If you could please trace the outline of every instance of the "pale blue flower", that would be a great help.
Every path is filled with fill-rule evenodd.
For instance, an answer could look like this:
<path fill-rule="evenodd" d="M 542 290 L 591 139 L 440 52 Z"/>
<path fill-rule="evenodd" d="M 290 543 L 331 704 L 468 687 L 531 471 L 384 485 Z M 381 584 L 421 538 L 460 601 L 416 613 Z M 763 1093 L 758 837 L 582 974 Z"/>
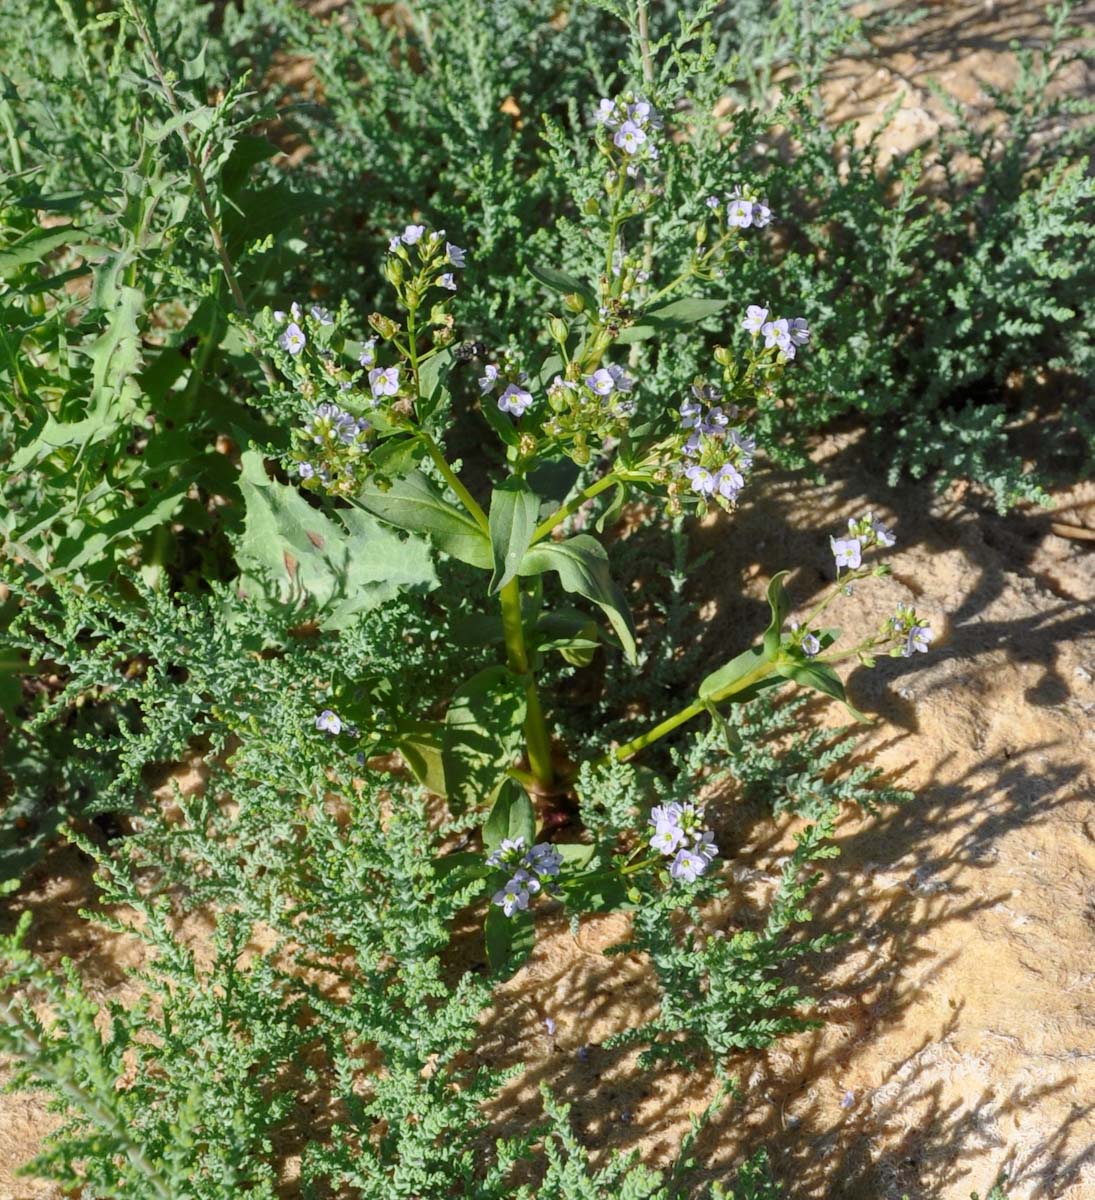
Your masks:
<path fill-rule="evenodd" d="M 375 351 L 376 339 L 374 338 L 365 342 L 359 358 L 360 365 L 364 368 L 371 368 L 375 363 Z"/>
<path fill-rule="evenodd" d="M 399 368 L 394 366 L 385 369 L 375 368 L 369 371 L 369 382 L 373 395 L 377 398 L 394 395 L 399 391 Z"/>
<path fill-rule="evenodd" d="M 677 824 L 683 813 L 683 806 L 677 802 L 670 802 L 665 805 L 652 807 L 649 817 L 650 823 L 655 826 L 662 824 Z"/>
<path fill-rule="evenodd" d="M 623 367 L 616 365 L 608 365 L 606 368 L 612 380 L 614 386 L 617 391 L 625 393 L 630 392 L 635 387 L 635 380 L 626 373 Z"/>
<path fill-rule="evenodd" d="M 521 417 L 533 402 L 532 394 L 515 384 L 509 384 L 498 399 L 498 406 L 501 411 L 509 413 L 516 417 Z"/>
<path fill-rule="evenodd" d="M 528 852 L 524 860 L 527 866 L 538 875 L 542 877 L 553 877 L 559 875 L 562 865 L 562 856 L 555 846 L 548 843 L 538 843 Z"/>
<path fill-rule="evenodd" d="M 510 881 L 493 896 L 492 902 L 501 907 L 507 917 L 512 916 L 516 910 L 527 910 L 530 896 L 529 890 L 521 882 L 515 878 Z"/>
<path fill-rule="evenodd" d="M 662 822 L 658 824 L 655 832 L 649 841 L 650 847 L 667 856 L 675 853 L 686 839 L 685 833 L 676 825 Z"/>
<path fill-rule="evenodd" d="M 765 323 L 760 330 L 764 334 L 766 348 L 770 348 L 775 345 L 785 352 L 791 349 L 793 355 L 793 345 L 791 341 L 789 324 L 788 320 L 783 318 Z"/>
<path fill-rule="evenodd" d="M 754 226 L 762 228 L 769 224 L 772 218 L 772 213 L 765 201 L 754 200 L 753 205 L 752 218 Z"/>
<path fill-rule="evenodd" d="M 861 565 L 862 557 L 862 544 L 858 538 L 836 538 L 830 537 L 831 549 L 834 556 L 837 568 L 846 567 L 850 569 L 857 569 Z"/>
<path fill-rule="evenodd" d="M 677 853 L 669 869 L 673 879 L 692 884 L 699 876 L 703 874 L 709 864 L 707 859 L 690 848 L 682 848 Z"/>
<path fill-rule="evenodd" d="M 730 463 L 724 463 L 719 469 L 715 477 L 715 486 L 720 495 L 728 501 L 735 501 L 744 485 L 744 478 L 736 468 Z"/>
<path fill-rule="evenodd" d="M 337 735 L 341 732 L 343 727 L 341 719 L 331 710 L 327 709 L 321 712 L 315 719 L 315 726 L 317 730 L 328 733 L 332 735 Z"/>
<path fill-rule="evenodd" d="M 484 375 L 479 378 L 478 383 L 482 394 L 485 394 L 492 390 L 499 376 L 499 367 L 494 364 L 487 364 L 484 369 Z"/>
<path fill-rule="evenodd" d="M 909 631 L 905 647 L 902 652 L 903 656 L 907 658 L 912 656 L 916 652 L 927 652 L 934 638 L 934 634 L 930 626 L 913 625 Z"/>
<path fill-rule="evenodd" d="M 525 840 L 522 835 L 512 839 L 504 839 L 497 848 L 488 855 L 486 861 L 489 866 L 500 866 L 506 861 L 512 861 L 521 857 L 525 849 Z"/>
<path fill-rule="evenodd" d="M 627 120 L 620 127 L 613 139 L 615 145 L 629 155 L 634 155 L 647 140 L 647 135 L 640 126 L 631 120 Z"/>
<path fill-rule="evenodd" d="M 305 347 L 307 338 L 297 323 L 291 322 L 279 338 L 279 345 L 293 356 L 298 356 Z"/>
<path fill-rule="evenodd" d="M 719 209 L 721 203 L 719 197 L 715 195 L 706 197 L 705 204 L 708 208 L 714 210 Z"/>
<path fill-rule="evenodd" d="M 686 398 L 681 404 L 679 410 L 681 417 L 681 426 L 685 429 L 691 429 L 696 427 L 702 417 L 703 406 Z"/>
<path fill-rule="evenodd" d="M 454 277 L 452 273 L 446 273 L 441 275 L 438 281 L 439 286 L 446 289 L 455 291 L 457 288 Z"/>
<path fill-rule="evenodd" d="M 694 464 L 685 469 L 684 476 L 689 479 L 692 491 L 704 496 L 709 496 L 713 494 L 717 486 L 715 476 L 706 468 L 698 464 Z"/>
<path fill-rule="evenodd" d="M 406 245 L 410 246 L 416 244 L 422 237 L 425 232 L 425 225 L 420 225 L 408 224 L 400 236 L 400 240 Z"/>
<path fill-rule="evenodd" d="M 816 635 L 812 633 L 808 633 L 802 638 L 801 647 L 806 657 L 814 657 L 819 653 L 821 648 L 819 640 Z"/>
<path fill-rule="evenodd" d="M 313 478 L 316 472 L 314 466 L 308 462 L 303 462 L 298 465 L 298 473 L 301 479 L 306 480 Z"/>
<path fill-rule="evenodd" d="M 884 547 L 889 548 L 894 546 L 896 541 L 895 535 L 879 521 L 875 519 L 873 513 L 869 513 L 867 517 L 868 522 L 878 544 Z"/>
<path fill-rule="evenodd" d="M 311 306 L 310 314 L 320 325 L 327 326 L 333 324 L 333 318 L 328 310 L 319 304 Z"/>
<path fill-rule="evenodd" d="M 734 228 L 747 228 L 753 223 L 753 205 L 751 201 L 741 196 L 729 199 L 726 214 L 727 226 Z"/>
<path fill-rule="evenodd" d="M 693 852 L 701 858 L 708 864 L 718 856 L 718 848 L 714 841 L 714 833 L 704 830 L 694 842 L 692 848 Z"/>
<path fill-rule="evenodd" d="M 398 235 L 391 238 L 389 242 L 389 252 L 394 253 L 398 251 L 402 244 L 401 238 Z"/>
<path fill-rule="evenodd" d="M 453 266 L 457 268 L 463 268 L 466 264 L 466 250 L 446 241 L 446 257 L 448 262 Z"/>
<path fill-rule="evenodd" d="M 716 406 L 711 409 L 700 426 L 701 432 L 709 436 L 719 437 L 723 436 L 731 418 L 724 411 L 721 406 Z"/>
<path fill-rule="evenodd" d="M 787 322 L 787 336 L 791 343 L 796 346 L 806 345 L 810 337 L 810 333 L 807 322 L 804 318 L 798 317 Z"/>
<path fill-rule="evenodd" d="M 769 311 L 766 307 L 751 304 L 747 309 L 746 317 L 742 320 L 742 328 L 753 336 L 758 336 L 768 319 Z"/>
<path fill-rule="evenodd" d="M 616 101 L 606 98 L 602 98 L 599 102 L 598 107 L 594 114 L 594 118 L 599 124 L 603 124 L 611 128 L 618 122 Z"/>
<path fill-rule="evenodd" d="M 596 394 L 602 396 L 607 396 L 615 390 L 615 383 L 609 370 L 605 368 L 600 368 L 584 378 L 588 388 Z"/>

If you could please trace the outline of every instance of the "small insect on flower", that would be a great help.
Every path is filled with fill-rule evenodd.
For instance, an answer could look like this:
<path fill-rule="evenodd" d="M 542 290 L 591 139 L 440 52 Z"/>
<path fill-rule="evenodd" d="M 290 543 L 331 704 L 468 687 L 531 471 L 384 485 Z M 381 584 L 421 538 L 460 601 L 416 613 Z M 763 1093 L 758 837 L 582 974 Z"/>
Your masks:
<path fill-rule="evenodd" d="M 759 335 L 767 322 L 769 311 L 766 307 L 751 304 L 747 309 L 746 316 L 742 322 L 742 328 L 755 337 Z"/>
<path fill-rule="evenodd" d="M 521 417 L 533 402 L 532 394 L 515 384 L 508 384 L 498 399 L 498 406 L 500 410 L 516 417 Z"/>
<path fill-rule="evenodd" d="M 858 538 L 838 538 L 830 537 L 831 548 L 837 568 L 846 567 L 850 569 L 856 569 L 861 565 L 862 557 L 862 544 Z"/>
<path fill-rule="evenodd" d="M 315 719 L 315 726 L 317 730 L 333 735 L 337 735 L 342 731 L 343 725 L 341 720 L 332 710 L 326 709 L 321 712 Z"/>
<path fill-rule="evenodd" d="M 902 655 L 907 658 L 912 656 L 916 652 L 927 652 L 934 637 L 934 634 L 930 626 L 918 625 L 913 625 L 908 634 L 907 639 Z"/>
<path fill-rule="evenodd" d="M 399 387 L 399 368 L 394 366 L 383 369 L 375 368 L 369 371 L 369 382 L 374 397 L 390 396 L 397 394 Z"/>
<path fill-rule="evenodd" d="M 279 338 L 279 345 L 295 357 L 301 353 L 306 344 L 306 336 L 297 323 L 292 321 Z"/>

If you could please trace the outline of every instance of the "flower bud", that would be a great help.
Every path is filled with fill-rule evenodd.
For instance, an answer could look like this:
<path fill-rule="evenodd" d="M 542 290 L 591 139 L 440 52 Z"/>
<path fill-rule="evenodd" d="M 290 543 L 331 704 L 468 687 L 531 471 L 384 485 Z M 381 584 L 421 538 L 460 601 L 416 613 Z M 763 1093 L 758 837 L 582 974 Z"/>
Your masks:
<path fill-rule="evenodd" d="M 586 307 L 586 303 L 582 296 L 576 293 L 569 293 L 563 296 L 563 303 L 569 311 L 576 313 L 580 313 L 584 311 Z"/>
<path fill-rule="evenodd" d="M 591 197 L 584 203 L 583 210 L 584 215 L 591 217 L 597 216 L 600 211 L 600 205 L 598 201 L 595 197 Z"/>
<path fill-rule="evenodd" d="M 714 351 L 714 359 L 720 366 L 727 367 L 732 366 L 733 358 L 731 351 L 727 347 L 717 346 Z"/>
<path fill-rule="evenodd" d="M 551 317 L 548 323 L 549 332 L 552 338 L 561 345 L 565 345 L 569 333 L 569 329 L 566 323 L 563 319 L 556 317 Z"/>
<path fill-rule="evenodd" d="M 707 228 L 706 224 L 700 224 L 697 228 L 695 238 L 696 247 L 701 247 L 705 243 L 707 236 Z"/>

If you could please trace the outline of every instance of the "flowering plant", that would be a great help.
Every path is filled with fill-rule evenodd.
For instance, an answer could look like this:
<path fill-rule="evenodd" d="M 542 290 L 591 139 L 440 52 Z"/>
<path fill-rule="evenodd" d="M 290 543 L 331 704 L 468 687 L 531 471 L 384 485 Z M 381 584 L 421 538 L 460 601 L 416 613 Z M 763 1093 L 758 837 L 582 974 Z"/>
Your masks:
<path fill-rule="evenodd" d="M 607 530 L 630 501 L 644 499 L 671 515 L 717 507 L 733 511 L 759 452 L 748 423 L 761 395 L 771 396 L 811 336 L 804 318 L 775 316 L 767 306 L 678 295 L 692 277 L 715 278 L 730 256 L 741 253 L 777 217 L 751 189 L 741 185 L 696 207 L 693 261 L 663 285 L 642 253 L 642 223 L 657 215 L 659 171 L 674 152 L 666 122 L 647 97 L 628 91 L 596 106 L 590 127 L 603 163 L 602 200 L 588 205 L 603 247 L 602 268 L 593 279 L 538 265 L 533 274 L 558 300 L 544 322 L 553 352 L 538 356 L 515 342 L 496 351 L 459 338 L 453 306 L 462 271 L 474 270 L 474 251 L 417 222 L 390 238 L 384 272 L 394 294 L 394 312 L 369 315 L 370 337 L 355 336 L 352 312 L 299 305 L 260 315 L 255 328 L 285 380 L 300 423 L 284 465 L 299 487 L 338 506 L 347 563 L 362 540 L 381 550 L 380 571 L 419 560 L 433 582 L 425 545 L 482 573 L 482 636 L 501 643 L 505 663 L 485 667 L 454 687 L 445 715 L 404 714 L 384 725 L 380 700 L 349 684 L 319 711 L 315 728 L 363 757 L 397 749 L 420 783 L 445 797 L 454 811 L 482 812 L 484 853 L 464 852 L 449 867 L 489 883 L 488 946 L 495 966 L 519 962 L 518 948 L 529 945 L 537 898 L 556 895 L 580 912 L 594 895 L 600 907 L 632 906 L 649 890 L 689 887 L 708 871 L 719 853 L 696 799 L 652 807 L 649 834 L 623 832 L 614 848 L 536 839 L 538 825 L 550 832 L 552 807 L 572 789 L 582 748 L 560 746 L 553 735 L 539 681 L 551 653 L 584 664 L 599 650 L 638 664 L 638 632 L 604 544 L 585 529 L 600 498 L 596 529 Z M 596 760 L 623 764 L 703 713 L 728 736 L 725 707 L 788 682 L 848 703 L 835 664 L 926 649 L 932 633 L 911 611 L 901 610 L 873 637 L 846 648 L 819 618 L 856 581 L 886 573 L 887 564 L 863 565 L 866 551 L 895 544 L 890 532 L 869 514 L 832 541 L 838 580 L 801 625 L 786 627 L 791 605 L 780 572 L 769 584 L 770 623 L 759 641 L 702 679 L 693 700 Z M 727 337 L 682 397 L 647 396 L 642 343 L 730 311 Z M 488 426 L 499 443 L 499 470 L 490 486 L 469 484 L 444 447 L 458 420 L 457 399 L 472 377 L 470 417 Z M 284 492 L 280 507 L 295 523 L 319 520 L 285 485 L 261 481 Z M 552 577 L 564 593 L 595 606 L 605 624 L 556 599 Z M 285 540 L 290 532 L 276 519 L 252 530 L 255 537 Z M 337 558 L 330 521 L 311 539 Z M 546 485 L 563 467 L 566 486 Z"/>

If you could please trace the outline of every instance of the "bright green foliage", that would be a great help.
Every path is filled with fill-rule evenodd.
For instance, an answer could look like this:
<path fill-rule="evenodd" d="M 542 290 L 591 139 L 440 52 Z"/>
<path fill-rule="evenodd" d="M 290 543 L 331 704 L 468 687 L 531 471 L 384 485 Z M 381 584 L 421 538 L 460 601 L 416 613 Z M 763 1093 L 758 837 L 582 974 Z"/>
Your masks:
<path fill-rule="evenodd" d="M 690 1137 L 666 1169 L 590 1153 L 551 1091 L 529 1123 L 495 1118 L 514 1076 L 478 1059 L 500 983 L 519 990 L 544 917 L 623 913 L 660 997 L 657 1015 L 612 1042 L 641 1048 L 641 1070 L 666 1057 L 714 1068 L 811 1023 L 798 963 L 831 943 L 808 909 L 840 806 L 898 800 L 867 767 L 845 768 L 853 737 L 805 722 L 805 691 L 849 706 L 836 664 L 926 650 L 932 631 L 904 607 L 854 647 L 820 619 L 850 584 L 886 574 L 887 564 L 858 558 L 894 541 L 869 515 L 852 530 L 857 550 L 799 628 L 780 571 L 767 585 L 768 614 L 713 662 L 697 639 L 687 516 L 733 505 L 757 454 L 799 462 L 806 438 L 854 414 L 879 438 L 892 474 L 970 475 L 1003 505 L 1042 494 L 1008 442 L 1019 411 L 1002 386 L 1010 372 L 1091 378 L 1091 187 L 1077 132 L 1045 144 L 1044 122 L 1083 108 L 1042 98 L 1066 60 L 1064 11 L 1047 53 L 1027 56 L 992 137 L 960 125 L 938 150 L 940 177 L 925 175 L 930 151 L 882 165 L 877 138 L 861 149 L 820 115 L 820 72 L 863 28 L 841 4 L 516 0 L 302 6 L 293 0 L 39 5 L 13 0 L 0 10 L 0 431 L 2 563 L 0 893 L 11 892 L 62 837 L 96 860 L 99 891 L 86 918 L 141 946 L 130 999 L 100 1005 L 74 965 L 53 972 L 27 951 L 27 922 L 0 938 L 0 1043 L 18 1087 L 43 1087 L 63 1117 L 32 1169 L 97 1199 L 275 1197 L 295 1172 L 306 1197 L 673 1200 L 704 1195 Z M 740 846 L 715 832 L 726 803 L 809 821 L 758 911 L 718 917 Z M 732 1196 L 768 1200 L 780 1193 L 761 1149 L 742 1164 Z M 729 222 L 729 189 L 777 215 L 781 236 Z M 182 760 L 200 763 L 205 786 L 193 796 L 155 784 Z M 742 323 L 750 304 L 806 317 L 781 333 Z M 1090 441 L 1093 426 L 1080 405 L 1060 420 Z"/>

